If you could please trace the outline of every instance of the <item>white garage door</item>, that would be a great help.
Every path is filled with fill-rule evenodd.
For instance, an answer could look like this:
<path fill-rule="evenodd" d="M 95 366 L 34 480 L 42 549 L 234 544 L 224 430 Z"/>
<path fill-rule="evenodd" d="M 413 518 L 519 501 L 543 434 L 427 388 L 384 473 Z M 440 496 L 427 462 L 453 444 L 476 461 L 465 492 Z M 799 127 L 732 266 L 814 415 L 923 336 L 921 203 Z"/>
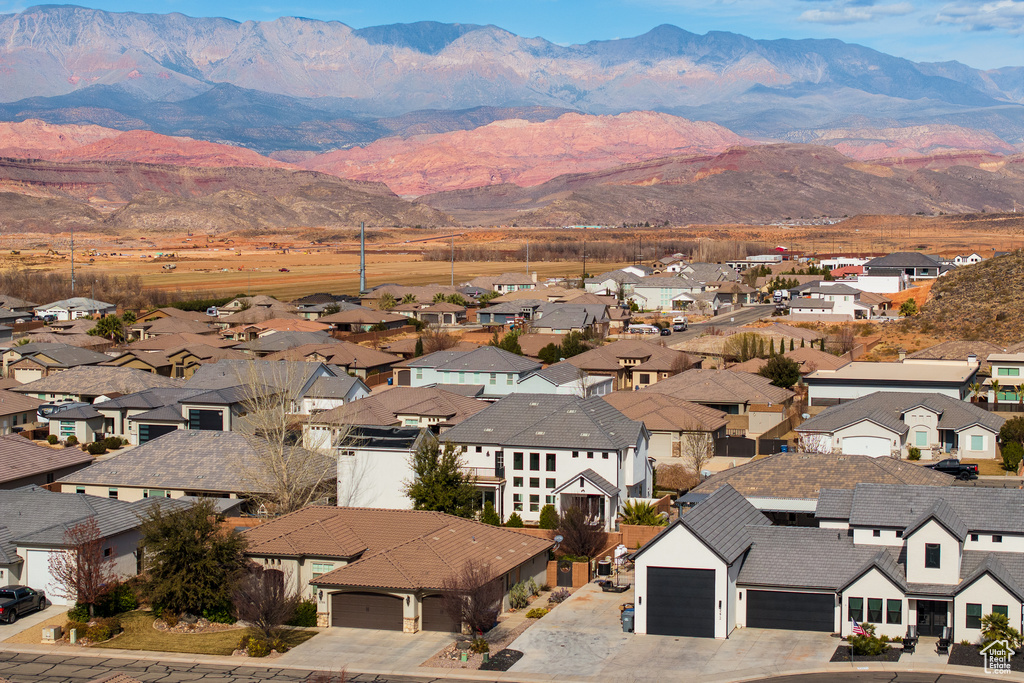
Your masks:
<path fill-rule="evenodd" d="M 858 437 L 847 437 L 842 440 L 842 453 L 848 455 L 862 455 L 874 457 L 883 457 L 891 455 L 891 443 L 888 438 L 868 436 L 862 436 Z"/>
<path fill-rule="evenodd" d="M 48 600 L 54 604 L 63 605 L 68 604 L 67 600 L 57 595 L 57 589 L 54 585 L 49 569 L 49 563 L 50 551 L 44 550 L 27 550 L 25 560 L 26 566 L 25 585 L 35 589 L 44 591 Z"/>

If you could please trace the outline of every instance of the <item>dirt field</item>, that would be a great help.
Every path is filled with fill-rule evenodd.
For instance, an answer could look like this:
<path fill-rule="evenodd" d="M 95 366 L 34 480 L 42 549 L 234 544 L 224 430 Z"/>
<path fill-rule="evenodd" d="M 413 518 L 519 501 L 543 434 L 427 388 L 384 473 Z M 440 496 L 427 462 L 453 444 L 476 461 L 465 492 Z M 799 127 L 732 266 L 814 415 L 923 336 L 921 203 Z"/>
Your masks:
<path fill-rule="evenodd" d="M 76 270 L 100 270 L 111 275 L 140 274 L 146 288 L 203 291 L 216 296 L 244 292 L 270 294 L 286 300 L 314 292 L 355 293 L 358 288 L 358 243 L 355 231 L 337 231 L 327 236 L 335 241 L 317 244 L 309 240 L 326 236 L 322 231 L 306 230 L 290 234 L 217 236 L 172 234 L 122 236 L 75 234 Z M 949 217 L 856 217 L 834 225 L 764 226 L 686 226 L 677 228 L 580 230 L 519 228 L 462 230 L 454 235 L 455 247 L 493 250 L 492 258 L 510 258 L 526 243 L 582 243 L 584 239 L 633 244 L 643 240 L 645 263 L 664 255 L 659 241 L 700 240 L 712 243 L 747 242 L 752 250 L 768 252 L 781 245 L 794 252 L 822 256 L 835 253 L 872 255 L 908 249 L 950 255 L 975 251 L 982 255 L 1024 247 L 1024 215 L 1009 214 Z M 449 261 L 424 261 L 424 251 L 448 248 L 452 230 L 368 229 L 367 283 L 371 286 L 387 282 L 406 284 L 447 283 L 453 278 Z M 70 272 L 70 234 L 7 234 L 0 236 L 0 267 L 20 267 Z M 455 262 L 454 280 L 457 285 L 479 275 L 526 271 L 526 264 L 518 260 L 480 260 Z M 541 277 L 576 276 L 583 270 L 581 261 L 530 262 L 530 269 Z M 593 262 L 586 263 L 589 273 L 598 273 L 632 262 Z"/>

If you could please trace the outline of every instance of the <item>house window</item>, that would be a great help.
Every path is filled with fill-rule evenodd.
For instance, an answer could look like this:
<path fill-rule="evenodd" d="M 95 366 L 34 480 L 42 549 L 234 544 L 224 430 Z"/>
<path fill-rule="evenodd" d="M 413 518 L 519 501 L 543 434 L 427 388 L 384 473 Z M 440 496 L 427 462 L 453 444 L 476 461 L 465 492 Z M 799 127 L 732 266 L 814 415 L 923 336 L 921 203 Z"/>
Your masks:
<path fill-rule="evenodd" d="M 545 500 L 546 504 L 549 504 L 554 505 L 555 503 L 555 496 L 553 495 L 547 495 L 546 497 L 545 495 Z"/>
<path fill-rule="evenodd" d="M 546 471 L 550 472 L 554 472 L 556 469 L 556 453 L 546 453 Z"/>
<path fill-rule="evenodd" d="M 593 459 L 594 455 L 594 452 L 590 451 L 588 451 L 587 454 L 587 458 L 589 459 Z"/>
<path fill-rule="evenodd" d="M 969 539 L 973 542 L 978 542 L 979 540 L 979 535 L 977 534 L 971 534 Z"/>
<path fill-rule="evenodd" d="M 514 477 L 513 480 L 513 487 L 521 488 L 523 486 L 524 478 L 522 477 Z"/>
<path fill-rule="evenodd" d="M 639 376 L 639 384 L 650 384 L 650 373 L 641 373 Z"/>
<path fill-rule="evenodd" d="M 881 532 L 879 529 L 875 529 L 872 533 L 873 537 L 877 537 L 876 538 L 881 536 Z"/>
<path fill-rule="evenodd" d="M 927 446 L 928 440 L 928 435 L 927 431 L 915 431 L 915 445 L 920 447 L 923 446 Z"/>
<path fill-rule="evenodd" d="M 144 489 L 143 494 L 144 498 L 170 498 L 170 492 L 165 490 Z"/>
<path fill-rule="evenodd" d="M 579 456 L 579 451 L 572 451 L 572 457 L 574 458 L 578 458 Z"/>
<path fill-rule="evenodd" d="M 540 471 L 540 453 L 530 453 L 530 471 Z"/>
<path fill-rule="evenodd" d="M 968 628 L 978 629 L 981 627 L 982 609 L 982 605 L 978 604 L 968 603 L 966 606 L 966 617 L 965 626 Z"/>
<path fill-rule="evenodd" d="M 419 422 L 417 418 L 404 418 L 404 426 L 417 426 Z"/>
<path fill-rule="evenodd" d="M 513 470 L 523 470 L 523 452 L 513 452 Z"/>
<path fill-rule="evenodd" d="M 79 487 L 76 487 L 76 493 L 79 494 L 85 494 L 85 487 L 81 486 L 77 486 Z"/>
<path fill-rule="evenodd" d="M 876 624 L 882 622 L 882 607 L 883 599 L 868 598 L 868 614 L 867 618 L 868 622 Z"/>
<path fill-rule="evenodd" d="M 530 480 L 530 488 L 539 488 L 540 486 L 540 478 L 536 477 L 531 477 Z"/>
<path fill-rule="evenodd" d="M 223 412 L 219 410 L 210 410 L 188 409 L 188 418 L 189 422 L 188 427 L 191 430 L 202 430 L 221 431 L 224 429 Z"/>
<path fill-rule="evenodd" d="M 332 571 L 334 567 L 332 563 L 317 563 L 315 562 L 311 564 L 312 578 L 314 580 L 318 578 L 322 575 Z"/>
<path fill-rule="evenodd" d="M 540 495 L 530 495 L 530 511 L 535 512 L 539 511 L 539 501 Z"/>
<path fill-rule="evenodd" d="M 609 453 L 607 452 L 602 452 L 602 458 L 607 460 L 609 457 Z"/>
<path fill-rule="evenodd" d="M 479 372 L 474 372 L 474 384 L 480 384 L 481 379 L 480 374 Z"/>
<path fill-rule="evenodd" d="M 992 605 L 992 614 L 1000 614 L 1008 617 L 1008 605 Z"/>
<path fill-rule="evenodd" d="M 1000 535 L 993 535 L 992 538 L 992 542 L 995 543 L 1002 543 L 1003 537 Z"/>
<path fill-rule="evenodd" d="M 848 601 L 848 612 L 850 620 L 859 622 L 863 622 L 863 598 L 855 597 L 851 597 Z"/>
<path fill-rule="evenodd" d="M 514 383 L 512 374 L 506 374 L 506 384 L 511 387 Z"/>
<path fill-rule="evenodd" d="M 112 554 L 112 548 L 108 547 L 103 550 L 103 556 L 106 557 L 110 557 Z"/>
<path fill-rule="evenodd" d="M 984 435 L 971 435 L 970 440 L 970 449 L 973 451 L 979 451 L 984 450 Z"/>
<path fill-rule="evenodd" d="M 75 423 L 72 421 L 66 421 L 62 420 L 59 425 L 59 429 L 61 438 L 65 440 L 67 437 L 75 434 Z"/>
<path fill-rule="evenodd" d="M 418 380 L 422 380 L 423 378 L 423 369 L 421 368 L 416 368 L 416 379 Z"/>
<path fill-rule="evenodd" d="M 465 372 L 461 371 L 458 374 L 458 383 L 460 384 L 464 384 L 465 382 Z"/>
<path fill-rule="evenodd" d="M 940 568 L 940 544 L 925 544 L 925 568 L 931 568 L 936 569 Z"/>
<path fill-rule="evenodd" d="M 112 488 L 108 488 L 108 498 L 113 499 L 118 499 L 118 489 L 116 488 L 110 487 Z"/>
<path fill-rule="evenodd" d="M 477 453 L 481 453 L 482 451 L 482 446 L 476 446 L 475 448 L 475 452 Z"/>
<path fill-rule="evenodd" d="M 522 511 L 523 509 L 522 494 L 514 493 L 513 496 L 513 505 L 514 511 Z"/>
<path fill-rule="evenodd" d="M 552 489 L 556 487 L 556 480 L 553 478 L 546 478 L 545 481 L 545 488 L 550 489 Z"/>
<path fill-rule="evenodd" d="M 898 599 L 888 599 L 886 605 L 886 624 L 902 624 L 902 601 Z"/>
<path fill-rule="evenodd" d="M 895 534 L 897 538 L 902 538 L 903 536 L 903 530 L 897 530 L 896 529 Z"/>
<path fill-rule="evenodd" d="M 496 385 L 496 381 L 497 377 L 496 373 L 490 373 L 489 380 L 489 384 L 492 385 Z"/>
<path fill-rule="evenodd" d="M 1003 367 L 998 369 L 998 375 L 1003 376 L 1020 376 L 1020 368 L 1011 368 Z"/>

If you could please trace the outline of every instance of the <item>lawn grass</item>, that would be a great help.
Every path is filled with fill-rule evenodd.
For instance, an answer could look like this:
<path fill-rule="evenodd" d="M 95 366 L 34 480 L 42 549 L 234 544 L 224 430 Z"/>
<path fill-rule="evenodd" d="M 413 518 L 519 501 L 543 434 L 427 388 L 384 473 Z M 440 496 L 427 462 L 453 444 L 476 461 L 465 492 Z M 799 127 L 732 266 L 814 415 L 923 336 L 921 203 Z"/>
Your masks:
<path fill-rule="evenodd" d="M 92 646 L 102 648 L 217 655 L 230 655 L 238 646 L 240 640 L 246 630 L 241 628 L 218 632 L 199 634 L 188 634 L 159 631 L 152 626 L 156 618 L 151 612 L 136 611 L 124 614 L 120 617 L 124 632 L 111 640 Z M 311 630 L 299 630 L 289 629 L 284 631 L 283 638 L 290 648 L 303 643 L 318 632 Z"/>
<path fill-rule="evenodd" d="M 966 464 L 974 464 L 978 465 L 978 474 L 986 476 L 1011 476 L 1014 474 L 1005 470 L 1001 459 L 984 459 L 968 460 L 966 459 L 961 461 Z"/>

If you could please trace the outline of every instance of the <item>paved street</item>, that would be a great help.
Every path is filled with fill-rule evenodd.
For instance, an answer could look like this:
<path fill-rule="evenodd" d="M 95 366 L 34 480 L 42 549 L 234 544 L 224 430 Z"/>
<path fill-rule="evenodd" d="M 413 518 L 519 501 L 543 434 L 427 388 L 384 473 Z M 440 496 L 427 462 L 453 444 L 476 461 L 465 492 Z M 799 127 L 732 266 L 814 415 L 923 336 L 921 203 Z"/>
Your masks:
<path fill-rule="evenodd" d="M 757 304 L 744 307 L 735 311 L 724 313 L 705 322 L 690 325 L 686 332 L 680 332 L 661 338 L 669 346 L 682 341 L 698 337 L 710 327 L 721 328 L 729 328 L 742 326 L 755 322 L 762 317 L 770 317 L 774 308 L 774 304 Z"/>

